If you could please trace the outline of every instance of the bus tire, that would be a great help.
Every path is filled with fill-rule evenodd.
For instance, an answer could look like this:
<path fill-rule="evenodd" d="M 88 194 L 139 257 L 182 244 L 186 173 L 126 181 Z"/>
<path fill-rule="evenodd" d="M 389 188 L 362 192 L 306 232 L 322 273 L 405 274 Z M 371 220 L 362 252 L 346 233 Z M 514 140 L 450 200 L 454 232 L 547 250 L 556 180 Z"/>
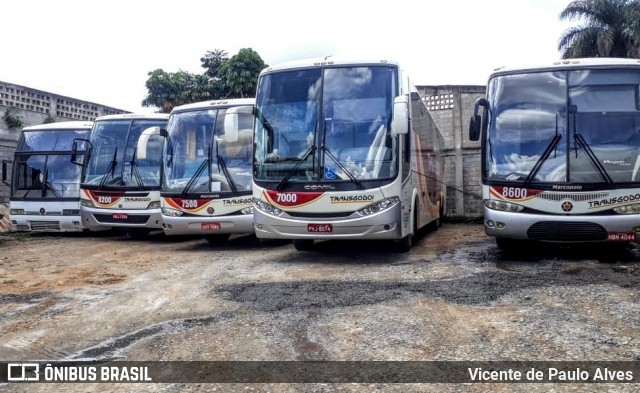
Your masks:
<path fill-rule="evenodd" d="M 205 239 L 211 244 L 219 245 L 224 243 L 229 239 L 230 235 L 231 234 L 214 234 L 216 235 L 211 235 L 205 236 Z"/>
<path fill-rule="evenodd" d="M 298 251 L 309 251 L 313 249 L 314 244 L 314 240 L 310 239 L 293 239 L 293 244 L 294 248 Z"/>
<path fill-rule="evenodd" d="M 396 241 L 395 246 L 396 251 L 400 253 L 404 253 L 409 252 L 413 245 L 417 231 L 417 225 L 418 225 L 417 221 L 419 216 L 418 213 L 418 202 L 416 199 L 414 206 L 414 210 L 412 226 L 412 231 L 406 236 Z"/>

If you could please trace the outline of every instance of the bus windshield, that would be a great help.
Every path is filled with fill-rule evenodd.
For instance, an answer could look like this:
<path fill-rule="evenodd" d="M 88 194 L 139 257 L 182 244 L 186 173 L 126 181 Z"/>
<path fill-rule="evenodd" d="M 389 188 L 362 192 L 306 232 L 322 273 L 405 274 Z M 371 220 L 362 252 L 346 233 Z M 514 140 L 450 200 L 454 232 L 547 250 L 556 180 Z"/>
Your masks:
<path fill-rule="evenodd" d="M 160 174 L 163 140 L 158 136 L 153 136 L 149 141 L 147 158 L 139 161 L 136 156 L 137 141 L 141 133 L 147 128 L 155 126 L 165 127 L 167 120 L 157 119 L 120 119 L 116 120 L 106 120 L 96 122 L 91 136 L 91 154 L 88 161 L 84 184 L 99 185 L 110 188 L 129 188 L 160 187 Z"/>
<path fill-rule="evenodd" d="M 489 126 L 487 135 L 485 176 L 490 180 L 544 183 L 622 183 L 640 180 L 639 170 L 640 136 L 640 72 L 626 69 L 579 69 L 577 70 L 517 74 L 495 77 L 490 82 L 487 94 L 490 106 Z"/>
<path fill-rule="evenodd" d="M 79 198 L 79 187 L 81 168 L 70 161 L 73 139 L 78 138 L 88 138 L 90 130 L 78 130 L 42 130 L 24 131 L 16 149 L 13 173 L 12 194 L 13 198 L 38 198 L 47 199 L 70 198 Z M 82 160 L 85 146 L 84 142 L 78 141 L 79 159 Z"/>
<path fill-rule="evenodd" d="M 163 192 L 180 193 L 242 192 L 251 190 L 251 146 L 253 131 L 253 117 L 251 107 L 238 107 L 231 109 L 203 109 L 173 114 L 168 125 L 168 135 L 165 147 Z M 225 132 L 225 120 L 227 113 L 233 110 L 238 114 L 238 133 L 237 137 Z"/>
<path fill-rule="evenodd" d="M 395 177 L 397 172 L 395 136 L 390 133 L 390 124 L 393 99 L 397 92 L 396 79 L 396 68 L 387 66 L 355 66 L 308 69 L 266 74 L 259 81 L 257 100 L 257 114 L 255 138 L 254 175 L 257 180 L 280 181 L 286 177 L 290 182 L 391 179 Z"/>

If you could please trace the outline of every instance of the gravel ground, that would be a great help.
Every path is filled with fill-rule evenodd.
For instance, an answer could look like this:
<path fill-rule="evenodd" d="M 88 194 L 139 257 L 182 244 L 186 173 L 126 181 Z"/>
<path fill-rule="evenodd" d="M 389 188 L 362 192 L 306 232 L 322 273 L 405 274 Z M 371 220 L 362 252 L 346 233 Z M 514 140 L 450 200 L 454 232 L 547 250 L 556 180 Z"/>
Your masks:
<path fill-rule="evenodd" d="M 635 244 L 625 249 L 602 247 L 531 247 L 513 255 L 500 252 L 477 224 L 449 224 L 434 232 L 424 234 L 410 254 L 395 254 L 385 242 L 319 242 L 314 251 L 299 253 L 287 242 L 261 242 L 251 236 L 233 237 L 226 245 L 212 246 L 198 238 L 167 238 L 161 235 L 135 241 L 109 232 L 98 236 L 74 235 L 0 236 L 0 328 L 3 333 L 0 360 L 118 359 L 123 360 L 197 360 L 492 361 L 640 361 L 640 254 Z M 5 391 L 145 391 L 156 392 L 209 391 L 465 391 L 636 391 L 638 385 L 611 384 L 170 384 L 16 384 L 1 386 Z"/>

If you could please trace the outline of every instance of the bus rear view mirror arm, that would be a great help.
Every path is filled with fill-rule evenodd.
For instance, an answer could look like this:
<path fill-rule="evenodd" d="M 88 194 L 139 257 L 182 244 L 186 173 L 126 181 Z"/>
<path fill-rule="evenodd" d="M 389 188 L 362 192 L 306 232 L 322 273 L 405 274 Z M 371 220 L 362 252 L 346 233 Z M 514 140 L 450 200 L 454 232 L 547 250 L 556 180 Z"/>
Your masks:
<path fill-rule="evenodd" d="M 147 159 L 147 146 L 149 141 L 152 136 L 157 135 L 161 136 L 166 138 L 167 134 L 167 130 L 158 126 L 154 126 L 145 129 L 141 134 L 138 140 L 137 147 L 137 160 L 143 160 Z"/>
<path fill-rule="evenodd" d="M 8 175 L 7 174 L 8 172 L 7 167 L 7 163 L 11 163 L 12 161 L 7 160 L 3 160 L 2 163 L 2 183 L 4 183 L 6 185 L 10 185 L 10 184 L 7 180 Z"/>
<path fill-rule="evenodd" d="M 474 141 L 480 140 L 479 139 L 482 131 L 484 131 L 486 123 L 482 121 L 482 116 L 478 113 L 480 105 L 485 108 L 485 114 L 488 107 L 489 107 L 489 103 L 486 99 L 481 97 L 477 99 L 474 105 L 474 112 L 470 119 L 469 130 L 469 140 Z"/>
<path fill-rule="evenodd" d="M 395 97 L 393 107 L 392 130 L 397 135 L 405 135 L 408 133 L 409 129 L 408 125 L 409 121 L 408 102 L 408 96 L 406 95 Z"/>

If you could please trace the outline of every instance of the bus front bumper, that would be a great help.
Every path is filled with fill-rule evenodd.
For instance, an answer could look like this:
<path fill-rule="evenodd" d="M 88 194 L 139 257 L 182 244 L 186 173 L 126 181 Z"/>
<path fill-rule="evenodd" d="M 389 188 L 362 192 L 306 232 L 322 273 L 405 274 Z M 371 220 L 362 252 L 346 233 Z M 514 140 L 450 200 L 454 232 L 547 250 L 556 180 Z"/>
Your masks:
<path fill-rule="evenodd" d="M 162 228 L 162 217 L 160 208 L 154 209 L 126 210 L 115 210 L 83 207 L 81 209 L 82 225 L 88 228 L 102 228 L 106 227 L 160 229 Z"/>
<path fill-rule="evenodd" d="M 246 214 L 244 215 L 214 216 L 208 217 L 177 217 L 162 215 L 162 227 L 166 235 L 199 235 L 203 236 L 219 234 L 229 234 L 254 233 L 253 214 Z"/>
<path fill-rule="evenodd" d="M 254 207 L 254 223 L 257 238 L 282 239 L 312 239 L 317 240 L 342 239 L 346 240 L 353 239 L 400 239 L 402 231 L 400 224 L 400 203 L 379 213 L 366 216 L 353 217 L 356 213 L 347 218 L 335 218 L 331 219 L 323 218 L 312 219 L 306 218 L 277 217 L 263 212 Z M 310 228 L 330 223 L 330 232 L 312 232 Z M 321 230 L 327 230 L 329 227 L 325 227 Z"/>
<path fill-rule="evenodd" d="M 29 215 L 11 215 L 12 231 L 23 232 L 81 232 L 83 229 L 80 216 L 51 216 Z"/>
<path fill-rule="evenodd" d="M 484 225 L 486 234 L 490 236 L 507 238 L 536 240 L 540 241 L 564 243 L 578 242 L 637 241 L 640 237 L 637 232 L 640 228 L 640 215 L 631 214 L 627 215 L 588 216 L 550 215 L 503 212 L 484 208 Z"/>

